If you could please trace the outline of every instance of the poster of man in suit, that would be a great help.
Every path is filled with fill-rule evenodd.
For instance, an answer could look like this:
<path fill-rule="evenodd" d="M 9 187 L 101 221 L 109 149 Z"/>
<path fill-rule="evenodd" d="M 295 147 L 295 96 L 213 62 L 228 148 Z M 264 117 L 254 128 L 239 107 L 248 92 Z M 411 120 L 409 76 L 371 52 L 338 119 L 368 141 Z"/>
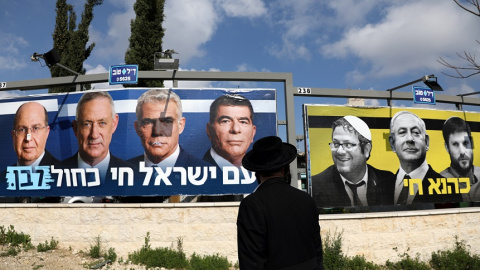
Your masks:
<path fill-rule="evenodd" d="M 461 177 L 448 179 L 436 172 L 440 172 L 450 165 L 449 155 L 445 150 L 442 128 L 444 121 L 454 115 L 477 127 L 479 117 L 478 113 L 417 108 L 365 107 L 318 105 L 306 105 L 304 107 L 306 143 L 308 190 L 314 198 L 319 194 L 318 190 L 324 190 L 317 200 L 317 206 L 322 208 L 331 207 L 349 207 L 354 205 L 352 197 L 343 196 L 346 200 L 338 201 L 339 195 L 333 196 L 333 192 L 328 192 L 330 185 L 316 181 L 320 175 L 325 174 L 335 166 L 335 157 L 332 151 L 332 143 L 336 143 L 333 148 L 343 153 L 347 142 L 352 150 L 357 141 L 335 140 L 333 136 L 332 124 L 336 121 L 347 116 L 355 116 L 363 121 L 368 127 L 371 138 L 370 142 L 372 146 L 367 165 L 388 173 L 382 181 L 378 181 L 375 187 L 380 193 L 379 205 L 388 205 L 409 204 L 413 205 L 457 203 L 462 201 L 462 194 L 470 192 L 470 185 L 461 185 L 466 182 L 470 183 L 469 178 Z M 480 140 L 480 130 L 471 130 L 472 140 Z M 402 190 L 406 190 L 408 199 L 399 203 L 398 198 Z M 345 184 L 341 185 L 346 194 L 353 194 L 352 189 Z M 473 160 L 473 164 L 478 165 L 477 161 Z M 413 172 L 413 176 L 406 175 Z M 361 176 L 363 171 L 359 171 Z"/>
<path fill-rule="evenodd" d="M 211 141 L 205 129 L 210 117 L 209 109 L 212 102 L 221 96 L 230 95 L 241 95 L 251 103 L 254 114 L 252 118 L 258 126 L 255 133 L 260 137 L 277 135 L 276 89 L 179 88 L 167 89 L 122 88 L 105 90 L 90 90 L 81 92 L 52 94 L 4 99 L 0 100 L 0 124 L 14 128 L 0 134 L 0 146 L 4 151 L 0 158 L 0 171 L 10 172 L 1 176 L 0 196 L 29 196 L 33 194 L 43 196 L 180 196 L 247 194 L 254 190 L 256 183 L 254 175 L 249 173 L 242 177 L 226 177 L 217 166 L 202 160 L 204 155 L 211 147 Z M 50 123 L 16 125 L 15 114 L 22 103 L 45 105 L 48 116 L 42 109 L 28 115 L 44 119 L 47 115 Z M 139 98 L 149 91 L 167 93 L 163 102 L 153 99 L 137 106 Z M 28 148 L 24 156 L 17 156 L 18 140 L 25 145 L 34 146 L 33 142 L 41 142 L 38 149 Z M 60 161 L 47 164 L 36 162 L 49 155 L 43 150 L 48 148 L 48 153 Z M 31 162 L 31 172 L 24 166 L 13 166 L 16 160 L 19 165 L 28 165 L 19 162 Z M 7 180 L 13 183 L 8 191 L 5 186 Z M 173 131 L 170 120 L 179 124 Z M 171 145 L 167 141 L 173 142 L 164 156 L 162 151 Z M 162 105 L 154 106 L 154 110 L 148 110 L 147 105 Z M 43 133 L 45 140 L 37 140 Z M 96 177 L 91 181 L 91 174 Z M 152 164 L 158 165 L 153 169 Z"/>

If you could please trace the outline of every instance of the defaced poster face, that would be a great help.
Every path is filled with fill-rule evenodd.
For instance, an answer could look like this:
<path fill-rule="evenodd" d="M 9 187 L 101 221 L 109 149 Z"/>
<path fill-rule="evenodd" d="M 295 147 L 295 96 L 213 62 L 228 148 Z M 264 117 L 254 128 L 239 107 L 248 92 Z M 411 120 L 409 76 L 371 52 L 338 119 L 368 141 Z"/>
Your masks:
<path fill-rule="evenodd" d="M 479 159 L 474 159 L 475 147 L 480 140 L 480 115 L 476 113 L 425 109 L 378 107 L 373 108 L 318 105 L 304 105 L 307 148 L 309 190 L 319 207 L 335 207 L 424 204 L 429 203 L 447 203 L 480 200 L 480 191 L 478 181 L 480 176 Z"/>
<path fill-rule="evenodd" d="M 241 159 L 257 139 L 265 136 L 276 135 L 276 93 L 274 89 L 134 89 L 124 88 L 119 90 L 95 91 L 42 95 L 0 100 L 0 121 L 5 128 L 0 134 L 0 145 L 2 152 L 0 159 L 0 196 L 147 196 L 243 194 L 252 192 L 257 184 L 253 173 L 241 167 Z"/>

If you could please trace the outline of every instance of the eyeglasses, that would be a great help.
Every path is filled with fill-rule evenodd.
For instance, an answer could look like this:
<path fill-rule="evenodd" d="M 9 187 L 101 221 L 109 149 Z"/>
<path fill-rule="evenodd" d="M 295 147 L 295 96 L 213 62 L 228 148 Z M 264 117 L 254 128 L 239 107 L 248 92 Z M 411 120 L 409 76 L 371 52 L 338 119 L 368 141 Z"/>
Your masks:
<path fill-rule="evenodd" d="M 30 130 L 32 134 L 37 134 L 42 130 L 48 126 L 43 126 L 37 125 L 30 128 L 26 127 L 21 127 L 14 129 L 16 136 L 22 136 L 28 133 L 29 129 Z"/>
<path fill-rule="evenodd" d="M 344 143 L 333 142 L 329 143 L 331 150 L 338 150 L 341 145 L 345 151 L 350 151 L 354 149 L 358 144 L 350 143 Z"/>

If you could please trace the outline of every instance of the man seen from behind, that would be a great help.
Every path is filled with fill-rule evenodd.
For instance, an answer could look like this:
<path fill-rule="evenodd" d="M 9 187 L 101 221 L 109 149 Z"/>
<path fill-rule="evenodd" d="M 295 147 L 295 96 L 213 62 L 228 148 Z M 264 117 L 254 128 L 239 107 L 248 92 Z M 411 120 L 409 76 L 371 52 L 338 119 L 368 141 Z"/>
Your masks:
<path fill-rule="evenodd" d="M 297 157 L 297 150 L 295 146 L 282 142 L 280 138 L 275 136 L 268 136 L 255 142 L 251 151 L 247 152 L 242 161 L 243 166 L 249 170 L 255 172 L 259 184 L 256 190 L 241 201 L 237 219 L 237 232 L 238 254 L 240 269 L 323 269 L 323 257 L 318 212 L 315 202 L 308 194 L 290 185 L 289 164 Z"/>

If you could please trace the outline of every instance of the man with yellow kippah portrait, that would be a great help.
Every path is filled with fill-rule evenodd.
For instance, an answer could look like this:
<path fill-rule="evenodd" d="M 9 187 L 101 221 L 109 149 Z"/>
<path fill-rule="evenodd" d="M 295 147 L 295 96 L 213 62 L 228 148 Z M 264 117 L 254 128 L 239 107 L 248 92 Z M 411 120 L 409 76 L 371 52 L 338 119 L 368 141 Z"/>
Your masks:
<path fill-rule="evenodd" d="M 382 192 L 381 187 L 390 185 L 383 185 L 382 182 L 391 180 L 393 176 L 392 172 L 377 169 L 372 166 L 367 164 L 372 147 L 372 138 L 370 130 L 367 124 L 358 117 L 349 115 L 336 120 L 332 125 L 332 141 L 329 143 L 334 164 L 326 169 L 322 172 L 312 177 L 312 194 L 318 207 L 343 206 L 366 206 L 379 205 L 388 199 L 382 198 L 389 192 Z"/>

